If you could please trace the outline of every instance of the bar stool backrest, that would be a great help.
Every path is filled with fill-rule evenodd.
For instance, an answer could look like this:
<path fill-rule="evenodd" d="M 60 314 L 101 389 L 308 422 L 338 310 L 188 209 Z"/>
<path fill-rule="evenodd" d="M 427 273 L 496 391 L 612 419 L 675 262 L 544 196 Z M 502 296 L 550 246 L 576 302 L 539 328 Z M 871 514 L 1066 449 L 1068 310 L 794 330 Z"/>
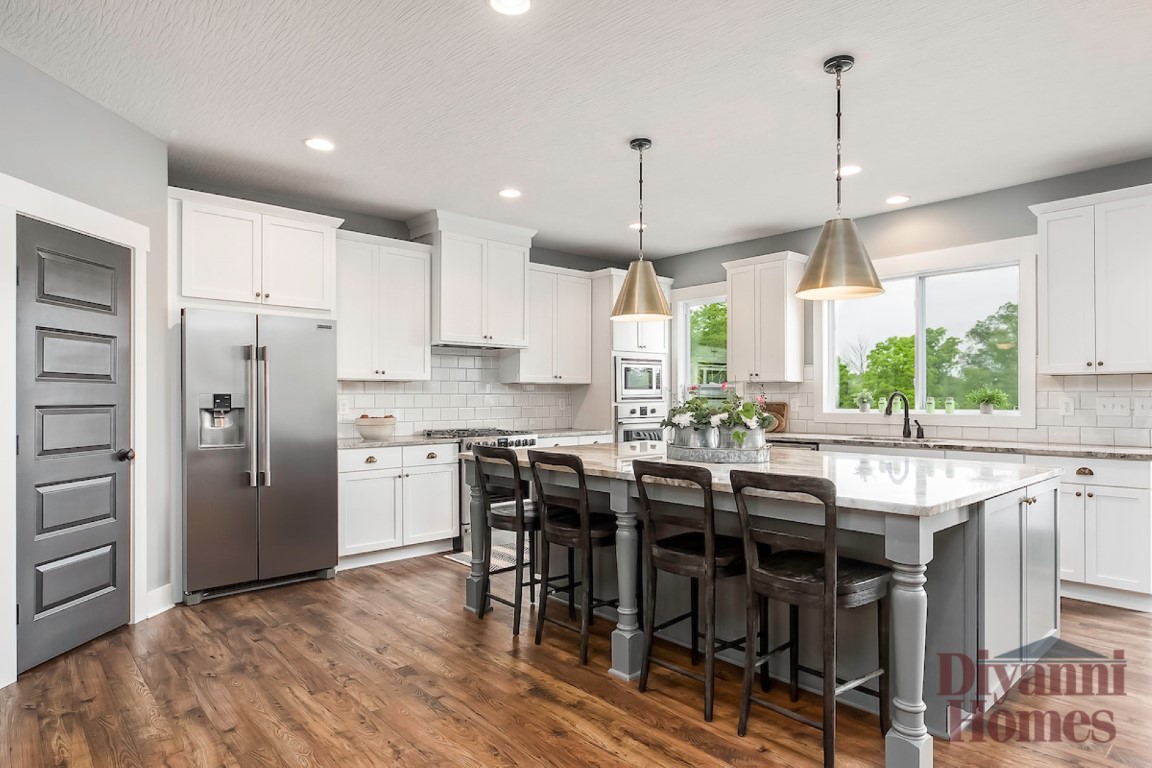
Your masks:
<path fill-rule="evenodd" d="M 476 458 L 476 473 L 480 487 L 482 504 L 486 513 L 490 511 L 492 504 L 511 500 L 515 501 L 515 511 L 517 520 L 522 524 L 524 516 L 524 502 L 519 459 L 513 449 L 490 446 L 473 446 L 472 451 Z M 486 462 L 503 462 L 511 467 L 512 479 L 499 477 L 491 473 L 485 466 Z"/>
<path fill-rule="evenodd" d="M 692 465 L 633 460 L 633 468 L 640 500 L 640 517 L 643 524 L 646 538 L 650 541 L 656 539 L 656 525 L 673 525 L 704 532 L 705 561 L 710 569 L 715 563 L 715 526 L 714 503 L 711 472 L 706 468 Z M 658 503 L 653 503 L 648 494 L 646 482 L 647 478 L 684 482 L 697 486 L 702 491 L 701 514 L 687 514 L 666 508 Z"/>
<path fill-rule="evenodd" d="M 546 521 L 550 506 L 559 506 L 569 510 L 575 508 L 579 516 L 582 533 L 586 533 L 590 527 L 588 496 L 583 461 L 576 455 L 530 450 L 527 453 L 532 473 L 536 499 L 542 510 L 543 517 Z M 577 481 L 577 495 L 575 499 L 554 494 L 547 494 L 541 478 L 541 469 L 546 471 L 550 469 L 563 469 L 574 473 Z"/>
<path fill-rule="evenodd" d="M 835 606 L 837 575 L 837 509 L 835 484 L 827 479 L 740 470 L 732 470 L 730 477 L 741 527 L 747 566 L 750 577 L 760 565 L 758 544 L 768 545 L 772 551 L 797 550 L 824 553 L 824 598 Z M 746 491 L 751 489 L 812 497 L 824 505 L 824 523 L 822 540 L 771 529 L 772 518 L 757 516 L 754 521 L 748 510 Z"/>

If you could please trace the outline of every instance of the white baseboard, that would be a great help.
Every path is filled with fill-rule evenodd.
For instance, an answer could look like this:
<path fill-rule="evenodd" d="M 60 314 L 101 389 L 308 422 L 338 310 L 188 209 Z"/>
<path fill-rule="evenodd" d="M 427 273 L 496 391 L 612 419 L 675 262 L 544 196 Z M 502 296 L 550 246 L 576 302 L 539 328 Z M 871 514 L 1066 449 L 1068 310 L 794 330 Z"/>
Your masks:
<path fill-rule="evenodd" d="M 1062 597 L 1137 611 L 1152 613 L 1152 596 L 1145 594 L 1115 589 L 1093 585 L 1062 581 L 1060 585 L 1060 592 Z"/>
<path fill-rule="evenodd" d="M 411 558 L 453 551 L 451 540 L 443 540 L 378 551 L 347 556 L 340 558 L 337 567 L 338 572 L 362 567 L 387 563 Z"/>
<path fill-rule="evenodd" d="M 172 608 L 174 605 L 172 584 L 166 584 L 162 586 L 151 590 L 145 595 L 144 616 L 136 619 L 131 623 L 137 623 L 160 614 Z"/>

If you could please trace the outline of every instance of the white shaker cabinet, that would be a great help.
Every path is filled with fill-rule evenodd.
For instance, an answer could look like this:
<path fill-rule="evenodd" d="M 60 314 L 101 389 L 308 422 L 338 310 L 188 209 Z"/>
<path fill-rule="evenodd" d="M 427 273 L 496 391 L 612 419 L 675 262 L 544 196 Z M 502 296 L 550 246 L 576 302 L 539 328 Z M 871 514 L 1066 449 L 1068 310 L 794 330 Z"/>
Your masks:
<path fill-rule="evenodd" d="M 1142 187 L 1032 206 L 1038 217 L 1039 252 L 1038 275 L 1038 372 L 1056 375 L 1152 372 L 1152 339 L 1148 334 L 1134 331 L 1152 326 L 1152 184 Z"/>
<path fill-rule="evenodd" d="M 400 513 L 403 502 L 403 469 L 399 467 L 366 471 L 340 473 L 338 488 L 338 514 L 340 522 L 339 541 L 339 555 L 343 556 L 381 550 L 399 546 L 403 543 Z"/>
<path fill-rule="evenodd" d="M 403 537 L 405 545 L 449 539 L 459 535 L 459 529 L 457 509 L 459 495 L 458 468 L 457 464 L 439 464 L 404 469 Z"/>
<path fill-rule="evenodd" d="M 803 380 L 803 302 L 794 296 L 808 256 L 792 252 L 783 252 L 723 264 L 727 272 L 728 300 L 728 378 L 733 381 L 760 382 L 798 382 Z"/>
<path fill-rule="evenodd" d="M 431 294 L 431 322 L 432 344 L 505 348 L 525 348 L 529 341 L 529 257 L 531 238 L 536 231 L 436 210 L 408 221 L 412 239 L 432 246 Z"/>
<path fill-rule="evenodd" d="M 670 320 L 641 322 L 623 321 L 611 321 L 613 350 L 617 352 L 633 352 L 648 355 L 667 355 L 670 350 Z M 613 306 L 623 284 L 625 272 L 620 270 L 614 270 L 612 300 Z M 670 293 L 672 284 L 671 278 L 658 277 L 659 282 L 671 307 Z"/>
<path fill-rule="evenodd" d="M 431 376 L 430 302 L 430 248 L 424 245 L 354 233 L 341 233 L 337 246 L 337 377 L 344 380 L 429 380 Z"/>
<path fill-rule="evenodd" d="M 533 264 L 529 271 L 529 322 L 531 331 L 528 345 L 525 349 L 504 351 L 501 356 L 501 380 L 510 383 L 545 383 L 586 384 L 591 382 L 591 280 L 575 271 Z"/>
<path fill-rule="evenodd" d="M 331 311 L 335 292 L 335 232 L 343 220 L 322 215 L 170 187 L 169 195 L 177 204 L 170 207 L 170 228 L 179 235 L 173 238 L 177 252 L 169 255 L 179 276 L 177 300 L 193 299 L 323 311 Z"/>

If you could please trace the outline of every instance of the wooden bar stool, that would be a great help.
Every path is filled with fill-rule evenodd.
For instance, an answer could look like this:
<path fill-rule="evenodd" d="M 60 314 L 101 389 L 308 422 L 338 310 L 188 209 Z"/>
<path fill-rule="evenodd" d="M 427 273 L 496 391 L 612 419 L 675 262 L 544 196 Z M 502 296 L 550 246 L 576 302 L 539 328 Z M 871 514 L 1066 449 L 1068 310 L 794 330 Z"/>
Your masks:
<path fill-rule="evenodd" d="M 614 514 L 594 511 L 590 509 L 583 463 L 579 456 L 530 450 L 528 454 L 535 489 L 536 507 L 541 517 L 540 525 L 542 553 L 541 570 L 544 585 L 536 620 L 535 644 L 539 645 L 542 640 L 544 624 L 548 622 L 580 634 L 580 664 L 587 664 L 590 627 L 594 609 L 604 606 L 618 606 L 618 599 L 598 600 L 594 593 L 593 549 L 614 547 L 617 526 Z M 568 592 L 570 612 L 577 587 L 580 593 L 581 624 L 577 627 L 547 616 L 548 592 Z M 576 476 L 577 494 L 574 498 L 547 493 L 541 478 L 541 469 L 569 471 Z M 550 551 L 552 543 L 568 548 L 568 575 L 562 585 L 550 587 Z M 574 554 L 578 549 L 581 554 L 581 580 L 575 581 Z"/>
<path fill-rule="evenodd" d="M 836 485 L 827 479 L 733 470 L 730 476 L 741 526 L 747 570 L 747 625 L 750 630 L 759 623 L 762 603 L 757 596 L 789 603 L 789 641 L 759 658 L 746 654 L 738 734 L 745 736 L 751 701 L 823 731 L 824 766 L 834 766 L 836 698 L 852 688 L 879 697 L 881 733 L 885 734 L 891 724 L 890 709 L 889 585 L 892 571 L 883 566 L 838 556 Z M 837 609 L 865 606 L 877 602 L 879 657 L 879 669 L 848 682 L 836 675 Z M 798 701 L 800 670 L 823 678 L 823 717 L 821 723 L 752 695 L 752 683 L 756 667 L 766 663 L 773 653 L 787 649 L 790 655 L 790 700 Z M 823 541 L 767 529 L 768 519 L 749 517 L 746 491 L 755 490 L 807 495 L 821 502 L 825 508 Z M 821 607 L 823 622 L 823 670 L 815 670 L 799 665 L 799 606 Z M 860 687 L 879 677 L 879 691 Z M 762 685 L 769 670 L 761 668 Z"/>
<path fill-rule="evenodd" d="M 488 530 L 485 540 L 483 570 L 478 617 L 483 619 L 491 600 L 512 606 L 514 611 L 513 634 L 518 636 L 520 628 L 523 588 L 528 585 L 530 592 L 530 602 L 535 603 L 537 533 L 540 529 L 540 520 L 533 502 L 524 498 L 523 488 L 517 454 L 512 449 L 486 446 L 473 446 L 472 451 L 476 458 L 476 470 L 482 504 L 485 511 Z M 492 529 L 516 532 L 515 565 L 491 571 Z M 491 576 L 515 570 L 515 594 L 513 602 L 491 594 Z M 486 462 L 502 462 L 511 466 L 511 478 L 501 478 L 490 473 L 485 467 Z M 526 537 L 529 543 L 528 580 L 524 580 L 524 546 Z"/>
<path fill-rule="evenodd" d="M 716 637 L 715 598 L 717 579 L 742 575 L 745 571 L 741 539 L 716 534 L 711 473 L 702 467 L 635 460 L 633 466 L 640 502 L 647 579 L 644 630 L 645 643 L 639 688 L 645 692 L 651 663 L 703 682 L 705 686 L 704 720 L 711 721 L 713 717 L 715 653 L 719 650 L 744 647 L 745 639 L 719 642 Z M 693 664 L 698 662 L 699 609 L 697 600 L 701 581 L 703 588 L 704 638 L 705 670 L 703 676 L 683 667 L 652 657 L 654 632 L 687 619 L 691 620 Z M 655 624 L 657 570 L 691 578 L 692 589 L 691 611 L 659 625 Z M 702 502 L 697 514 L 673 511 L 651 501 L 645 484 L 650 479 L 677 481 L 694 485 L 702 491 Z M 664 535 L 657 530 L 669 526 L 688 528 L 686 532 Z"/>

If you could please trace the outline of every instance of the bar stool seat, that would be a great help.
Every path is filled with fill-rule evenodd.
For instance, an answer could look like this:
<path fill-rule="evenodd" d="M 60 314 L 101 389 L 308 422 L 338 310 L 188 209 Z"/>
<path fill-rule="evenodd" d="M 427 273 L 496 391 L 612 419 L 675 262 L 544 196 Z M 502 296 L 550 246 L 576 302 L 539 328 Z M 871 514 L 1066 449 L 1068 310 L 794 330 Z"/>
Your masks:
<path fill-rule="evenodd" d="M 777 591 L 805 593 L 811 596 L 819 596 L 825 587 L 824 554 L 815 552 L 796 550 L 787 550 L 761 558 L 757 567 L 753 568 L 751 576 L 757 587 L 767 585 Z M 838 557 L 836 578 L 838 607 L 850 608 L 875 602 L 887 594 L 891 573 L 889 568 L 850 558 Z"/>
<path fill-rule="evenodd" d="M 580 533 L 580 517 L 577 511 L 556 510 L 550 513 L 545 523 L 545 527 L 550 535 L 571 532 L 574 536 Z M 615 536 L 617 528 L 616 518 L 614 514 L 600 513 L 589 513 L 589 532 L 592 539 L 609 539 Z"/>
<path fill-rule="evenodd" d="M 515 521 L 517 513 L 515 498 L 507 501 L 492 503 L 488 509 L 490 525 L 503 530 L 515 530 Z M 533 500 L 523 500 L 523 515 L 525 522 L 537 519 L 538 515 Z"/>
<path fill-rule="evenodd" d="M 706 548 L 704 531 L 690 531 L 656 539 L 652 554 L 661 561 L 661 565 L 667 570 L 666 566 L 680 560 L 687 566 L 699 566 L 705 556 Z M 740 538 L 716 534 L 714 542 L 716 577 L 722 578 L 744 574 L 744 560 L 743 544 Z"/>

